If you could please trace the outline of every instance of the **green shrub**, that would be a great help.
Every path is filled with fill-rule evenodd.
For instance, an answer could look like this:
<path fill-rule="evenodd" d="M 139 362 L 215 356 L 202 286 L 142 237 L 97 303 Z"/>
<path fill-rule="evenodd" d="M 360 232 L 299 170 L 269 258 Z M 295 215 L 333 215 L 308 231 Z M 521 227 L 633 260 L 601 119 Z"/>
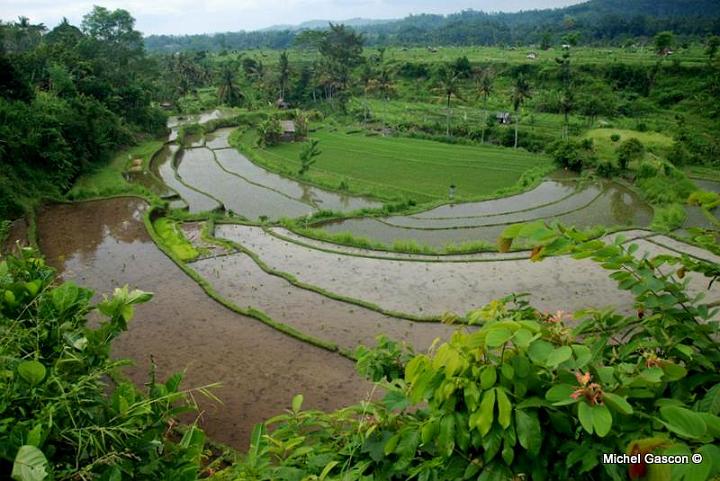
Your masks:
<path fill-rule="evenodd" d="M 651 228 L 662 232 L 669 232 L 681 227 L 684 223 L 687 215 L 683 205 L 675 203 L 661 206 L 656 206 L 654 209 L 654 215 Z"/>
<path fill-rule="evenodd" d="M 616 150 L 619 168 L 622 170 L 626 170 L 631 162 L 641 160 L 645 153 L 645 147 L 637 138 L 630 138 L 622 143 Z"/>
<path fill-rule="evenodd" d="M 55 273 L 30 250 L 24 249 L 19 258 L 8 257 L 0 263 L 0 355 L 2 362 L 0 381 L 0 478 L 9 479 L 12 465 L 12 478 L 18 481 L 93 479 L 103 480 L 132 479 L 148 481 L 162 479 L 196 479 L 204 447 L 204 434 L 193 425 L 177 444 L 170 439 L 175 436 L 168 429 L 177 414 L 195 410 L 189 391 L 180 391 L 181 375 L 173 375 L 165 383 L 157 381 L 153 372 L 147 387 L 147 394 L 140 393 L 131 383 L 123 381 L 109 382 L 126 362 L 110 358 L 111 342 L 124 331 L 132 318 L 134 306 L 149 301 L 152 294 L 120 288 L 96 305 L 90 304 L 94 293 L 70 282 L 54 284 Z M 90 328 L 87 319 L 91 313 L 101 322 Z"/>
<path fill-rule="evenodd" d="M 621 138 L 620 134 L 614 133 L 615 134 L 611 134 L 610 138 L 612 142 L 618 142 Z"/>
<path fill-rule="evenodd" d="M 637 177 L 641 179 L 645 179 L 649 178 L 654 177 L 658 174 L 658 170 L 655 165 L 651 162 L 647 161 L 642 161 L 637 170 Z"/>
<path fill-rule="evenodd" d="M 156 232 L 164 244 L 182 261 L 189 261 L 198 257 L 200 253 L 185 237 L 182 232 L 178 227 L 177 223 L 167 218 L 162 217 L 154 221 L 153 226 Z"/>
<path fill-rule="evenodd" d="M 382 400 L 373 399 L 330 413 L 302 410 L 302 396 L 294 397 L 291 409 L 254 429 L 249 457 L 229 469 L 220 479 L 269 481 L 278 479 L 449 480 L 625 480 L 649 469 L 655 479 L 707 480 L 719 475 L 720 405 L 720 378 L 716 371 L 720 356 L 716 335 L 718 327 L 706 305 L 685 293 L 684 272 L 714 278 L 720 275 L 719 266 L 664 256 L 640 259 L 632 256 L 635 247 L 589 240 L 576 231 L 550 229 L 542 224 L 515 228 L 525 239 L 544 239 L 534 252 L 536 261 L 550 254 L 569 253 L 579 258 L 591 258 L 610 270 L 621 288 L 634 294 L 639 313 L 627 315 L 604 310 L 587 310 L 574 314 L 544 313 L 532 307 L 522 296 L 510 296 L 471 312 L 463 319 L 475 327 L 456 331 L 448 341 L 434 346 L 428 354 L 413 354 L 383 337 L 377 350 L 358 349 L 360 371 L 376 381 L 385 394 Z M 626 465 L 603 463 L 603 454 L 702 454 L 702 464 L 648 465 L 643 462 Z M 457 316 L 447 315 L 446 322 L 453 322 Z"/>
<path fill-rule="evenodd" d="M 695 191 L 689 196 L 687 201 L 689 205 L 693 205 L 700 206 L 705 209 L 712 210 L 719 206 L 720 206 L 720 194 L 714 192 L 700 191 Z"/>

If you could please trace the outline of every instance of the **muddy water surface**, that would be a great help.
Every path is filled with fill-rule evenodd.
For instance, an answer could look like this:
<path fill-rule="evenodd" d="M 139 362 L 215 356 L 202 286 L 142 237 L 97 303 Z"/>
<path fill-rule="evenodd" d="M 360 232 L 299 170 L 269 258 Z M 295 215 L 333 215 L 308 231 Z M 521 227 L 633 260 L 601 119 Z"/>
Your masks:
<path fill-rule="evenodd" d="M 385 219 L 365 218 L 356 218 L 325 223 L 321 228 L 334 233 L 347 232 L 389 245 L 399 240 L 412 240 L 424 245 L 440 248 L 452 243 L 457 244 L 480 241 L 493 244 L 506 228 L 513 223 L 544 219 L 559 221 L 566 225 L 581 228 L 596 226 L 648 226 L 652 217 L 652 209 L 632 191 L 614 182 L 590 185 L 579 192 L 566 196 L 555 202 L 536 207 L 524 203 L 528 198 L 522 203 L 516 203 L 514 212 L 505 212 L 509 204 L 502 203 L 490 204 L 499 210 L 495 211 L 481 202 L 484 215 L 472 216 L 421 218 L 414 216 L 396 216 Z"/>
<path fill-rule="evenodd" d="M 114 356 L 132 358 L 136 365 L 127 372 L 139 386 L 146 381 L 150 357 L 154 358 L 162 376 L 187 369 L 185 386 L 198 386 L 216 382 L 224 384 L 216 393 L 225 401 L 223 405 L 206 404 L 202 424 L 211 437 L 239 448 L 246 448 L 253 425 L 287 408 L 293 395 L 303 392 L 308 408 L 332 409 L 364 399 L 369 386 L 359 379 L 351 362 L 337 355 L 292 339 L 252 319 L 233 313 L 212 300 L 151 242 L 142 222 L 142 214 L 146 206 L 141 200 L 126 198 L 69 205 L 58 205 L 45 208 L 39 216 L 40 245 L 50 264 L 56 267 L 64 277 L 101 292 L 111 292 L 114 287 L 125 284 L 156 293 L 150 304 L 139 306 L 129 331 L 120 336 L 114 346 Z"/>

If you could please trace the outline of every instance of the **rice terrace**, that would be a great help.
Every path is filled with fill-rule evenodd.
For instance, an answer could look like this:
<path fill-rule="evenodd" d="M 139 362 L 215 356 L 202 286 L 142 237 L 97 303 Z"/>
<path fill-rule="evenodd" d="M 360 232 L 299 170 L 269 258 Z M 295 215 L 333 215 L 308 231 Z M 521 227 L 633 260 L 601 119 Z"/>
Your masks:
<path fill-rule="evenodd" d="M 505 10 L 498 2 L 379 2 L 239 5 L 182 5 L 169 0 L 163 21 L 151 7 L 112 8 L 67 4 L 68 18 L 35 1 L 0 8 L 0 478 L 21 481 L 69 480 L 362 481 L 720 480 L 720 63 L 720 4 L 710 0 L 523 0 Z M 332 20 L 314 20 L 307 8 L 327 8 Z"/>

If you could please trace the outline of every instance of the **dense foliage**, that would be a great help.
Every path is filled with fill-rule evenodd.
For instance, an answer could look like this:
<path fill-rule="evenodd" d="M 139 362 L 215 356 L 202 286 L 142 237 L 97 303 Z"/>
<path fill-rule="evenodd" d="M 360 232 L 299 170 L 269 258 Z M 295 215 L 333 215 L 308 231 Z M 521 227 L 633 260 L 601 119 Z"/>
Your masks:
<path fill-rule="evenodd" d="M 59 284 L 55 282 L 54 271 L 30 250 L 24 250 L 19 257 L 8 257 L 0 262 L 0 451 L 0 477 L 17 481 L 120 479 L 155 480 L 196 480 L 205 441 L 202 431 L 191 426 L 177 443 L 171 441 L 175 416 L 195 410 L 191 395 L 180 388 L 182 376 L 176 374 L 163 383 L 151 373 L 146 392 L 142 393 L 131 383 L 118 378 L 118 369 L 128 362 L 110 359 L 111 342 L 125 330 L 133 315 L 134 306 L 149 301 L 152 294 L 120 288 L 96 305 L 91 304 L 93 292 L 69 282 Z M 100 323 L 94 328 L 87 326 L 90 314 L 99 314 Z"/>
<path fill-rule="evenodd" d="M 68 188 L 78 174 L 105 160 L 114 149 L 133 142 L 137 134 L 154 134 L 164 129 L 164 113 L 151 106 L 156 75 L 154 63 L 145 56 L 141 34 L 134 29 L 134 19 L 124 10 L 110 11 L 97 6 L 91 13 L 85 16 L 80 29 L 64 21 L 48 32 L 43 25 L 31 25 L 25 17 L 14 23 L 0 24 L 0 160 L 0 218 L 18 216 L 28 199 L 43 195 L 58 195 Z"/>
<path fill-rule="evenodd" d="M 523 297 L 511 296 L 469 313 L 463 320 L 478 328 L 459 329 L 448 342 L 436 345 L 428 354 L 415 354 L 384 338 L 376 350 L 359 349 L 359 369 L 385 391 L 383 396 L 330 414 L 301 410 L 302 397 L 295 397 L 292 409 L 256 429 L 247 459 L 223 473 L 220 479 L 257 480 L 391 480 L 395 479 L 440 480 L 557 480 L 596 479 L 697 480 L 714 479 L 720 472 L 720 383 L 717 309 L 712 309 L 699 298 L 689 298 L 686 289 L 690 276 L 705 276 L 711 283 L 720 273 L 717 265 L 672 256 L 634 257 L 638 246 L 587 240 L 580 233 L 533 224 L 504 233 L 510 239 L 525 237 L 537 243 L 534 258 L 565 252 L 577 258 L 591 258 L 610 270 L 621 288 L 634 294 L 637 313 L 588 310 L 574 314 L 538 312 Z M 652 465 L 644 460 L 623 464 L 604 463 L 602 453 L 703 455 L 702 463 Z"/>
<path fill-rule="evenodd" d="M 680 2 L 673 0 L 647 0 L 628 2 L 613 0 L 594 0 L 565 8 L 493 14 L 469 10 L 447 16 L 426 14 L 413 15 L 401 20 L 386 22 L 367 22 L 354 27 L 366 35 L 369 44 L 381 46 L 396 45 L 416 46 L 437 45 L 517 45 L 538 44 L 565 39 L 573 42 L 615 44 L 637 37 L 650 38 L 663 30 L 673 30 L 688 37 L 703 37 L 711 33 L 720 33 L 720 10 L 713 0 L 687 0 Z M 153 35 L 146 39 L 147 48 L 152 51 L 202 50 L 213 51 L 260 48 L 282 49 L 290 47 L 306 29 L 319 28 L 315 25 L 308 25 L 296 30 L 282 28 L 259 31 L 177 36 Z"/>

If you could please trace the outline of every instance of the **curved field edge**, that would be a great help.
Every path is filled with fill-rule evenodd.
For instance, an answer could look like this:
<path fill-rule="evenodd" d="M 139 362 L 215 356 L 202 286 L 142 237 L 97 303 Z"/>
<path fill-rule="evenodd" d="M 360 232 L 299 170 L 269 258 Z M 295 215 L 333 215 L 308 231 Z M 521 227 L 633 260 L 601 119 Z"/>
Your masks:
<path fill-rule="evenodd" d="M 271 172 L 304 184 L 331 191 L 340 194 L 349 194 L 376 199 L 387 204 L 406 203 L 406 208 L 392 212 L 395 213 L 409 215 L 452 203 L 464 202 L 474 202 L 495 199 L 523 193 L 537 187 L 547 175 L 556 170 L 556 167 L 551 164 L 531 167 L 523 172 L 518 180 L 514 185 L 497 190 L 489 194 L 465 197 L 453 200 L 447 199 L 429 199 L 423 202 L 407 203 L 407 199 L 397 195 L 391 196 L 372 190 L 356 189 L 351 184 L 347 190 L 339 188 L 337 184 L 301 176 L 292 170 L 284 168 L 269 162 L 260 155 L 255 147 L 250 146 L 243 137 L 247 133 L 246 129 L 238 128 L 229 136 L 229 144 L 256 165 Z M 363 211 L 346 215 L 337 214 L 336 219 L 372 215 L 375 210 L 379 216 L 388 214 L 381 209 L 368 209 Z"/>
<path fill-rule="evenodd" d="M 339 294 L 299 280 L 292 274 L 272 268 L 261 259 L 259 255 L 244 245 L 238 242 L 222 238 L 216 237 L 213 231 L 208 233 L 214 243 L 231 248 L 250 257 L 257 266 L 267 274 L 281 278 L 298 288 L 304 289 L 321 295 L 327 298 L 364 308 L 391 317 L 417 322 L 441 322 L 440 316 L 418 316 L 407 313 L 385 309 L 375 304 L 359 299 Z M 244 225 L 257 226 L 249 223 Z M 233 223 L 239 225 L 244 224 L 237 223 Z"/>
<path fill-rule="evenodd" d="M 261 310 L 253 308 L 243 308 L 226 299 L 218 293 L 210 283 L 191 268 L 177 256 L 164 244 L 154 228 L 153 223 L 160 215 L 156 207 L 151 206 L 143 215 L 143 220 L 146 230 L 157 247 L 162 252 L 179 267 L 181 271 L 198 284 L 209 297 L 235 313 L 253 318 L 277 330 L 298 340 L 329 351 L 338 353 L 354 361 L 353 354 L 341 349 L 335 344 L 306 334 L 288 325 L 275 320 Z"/>

